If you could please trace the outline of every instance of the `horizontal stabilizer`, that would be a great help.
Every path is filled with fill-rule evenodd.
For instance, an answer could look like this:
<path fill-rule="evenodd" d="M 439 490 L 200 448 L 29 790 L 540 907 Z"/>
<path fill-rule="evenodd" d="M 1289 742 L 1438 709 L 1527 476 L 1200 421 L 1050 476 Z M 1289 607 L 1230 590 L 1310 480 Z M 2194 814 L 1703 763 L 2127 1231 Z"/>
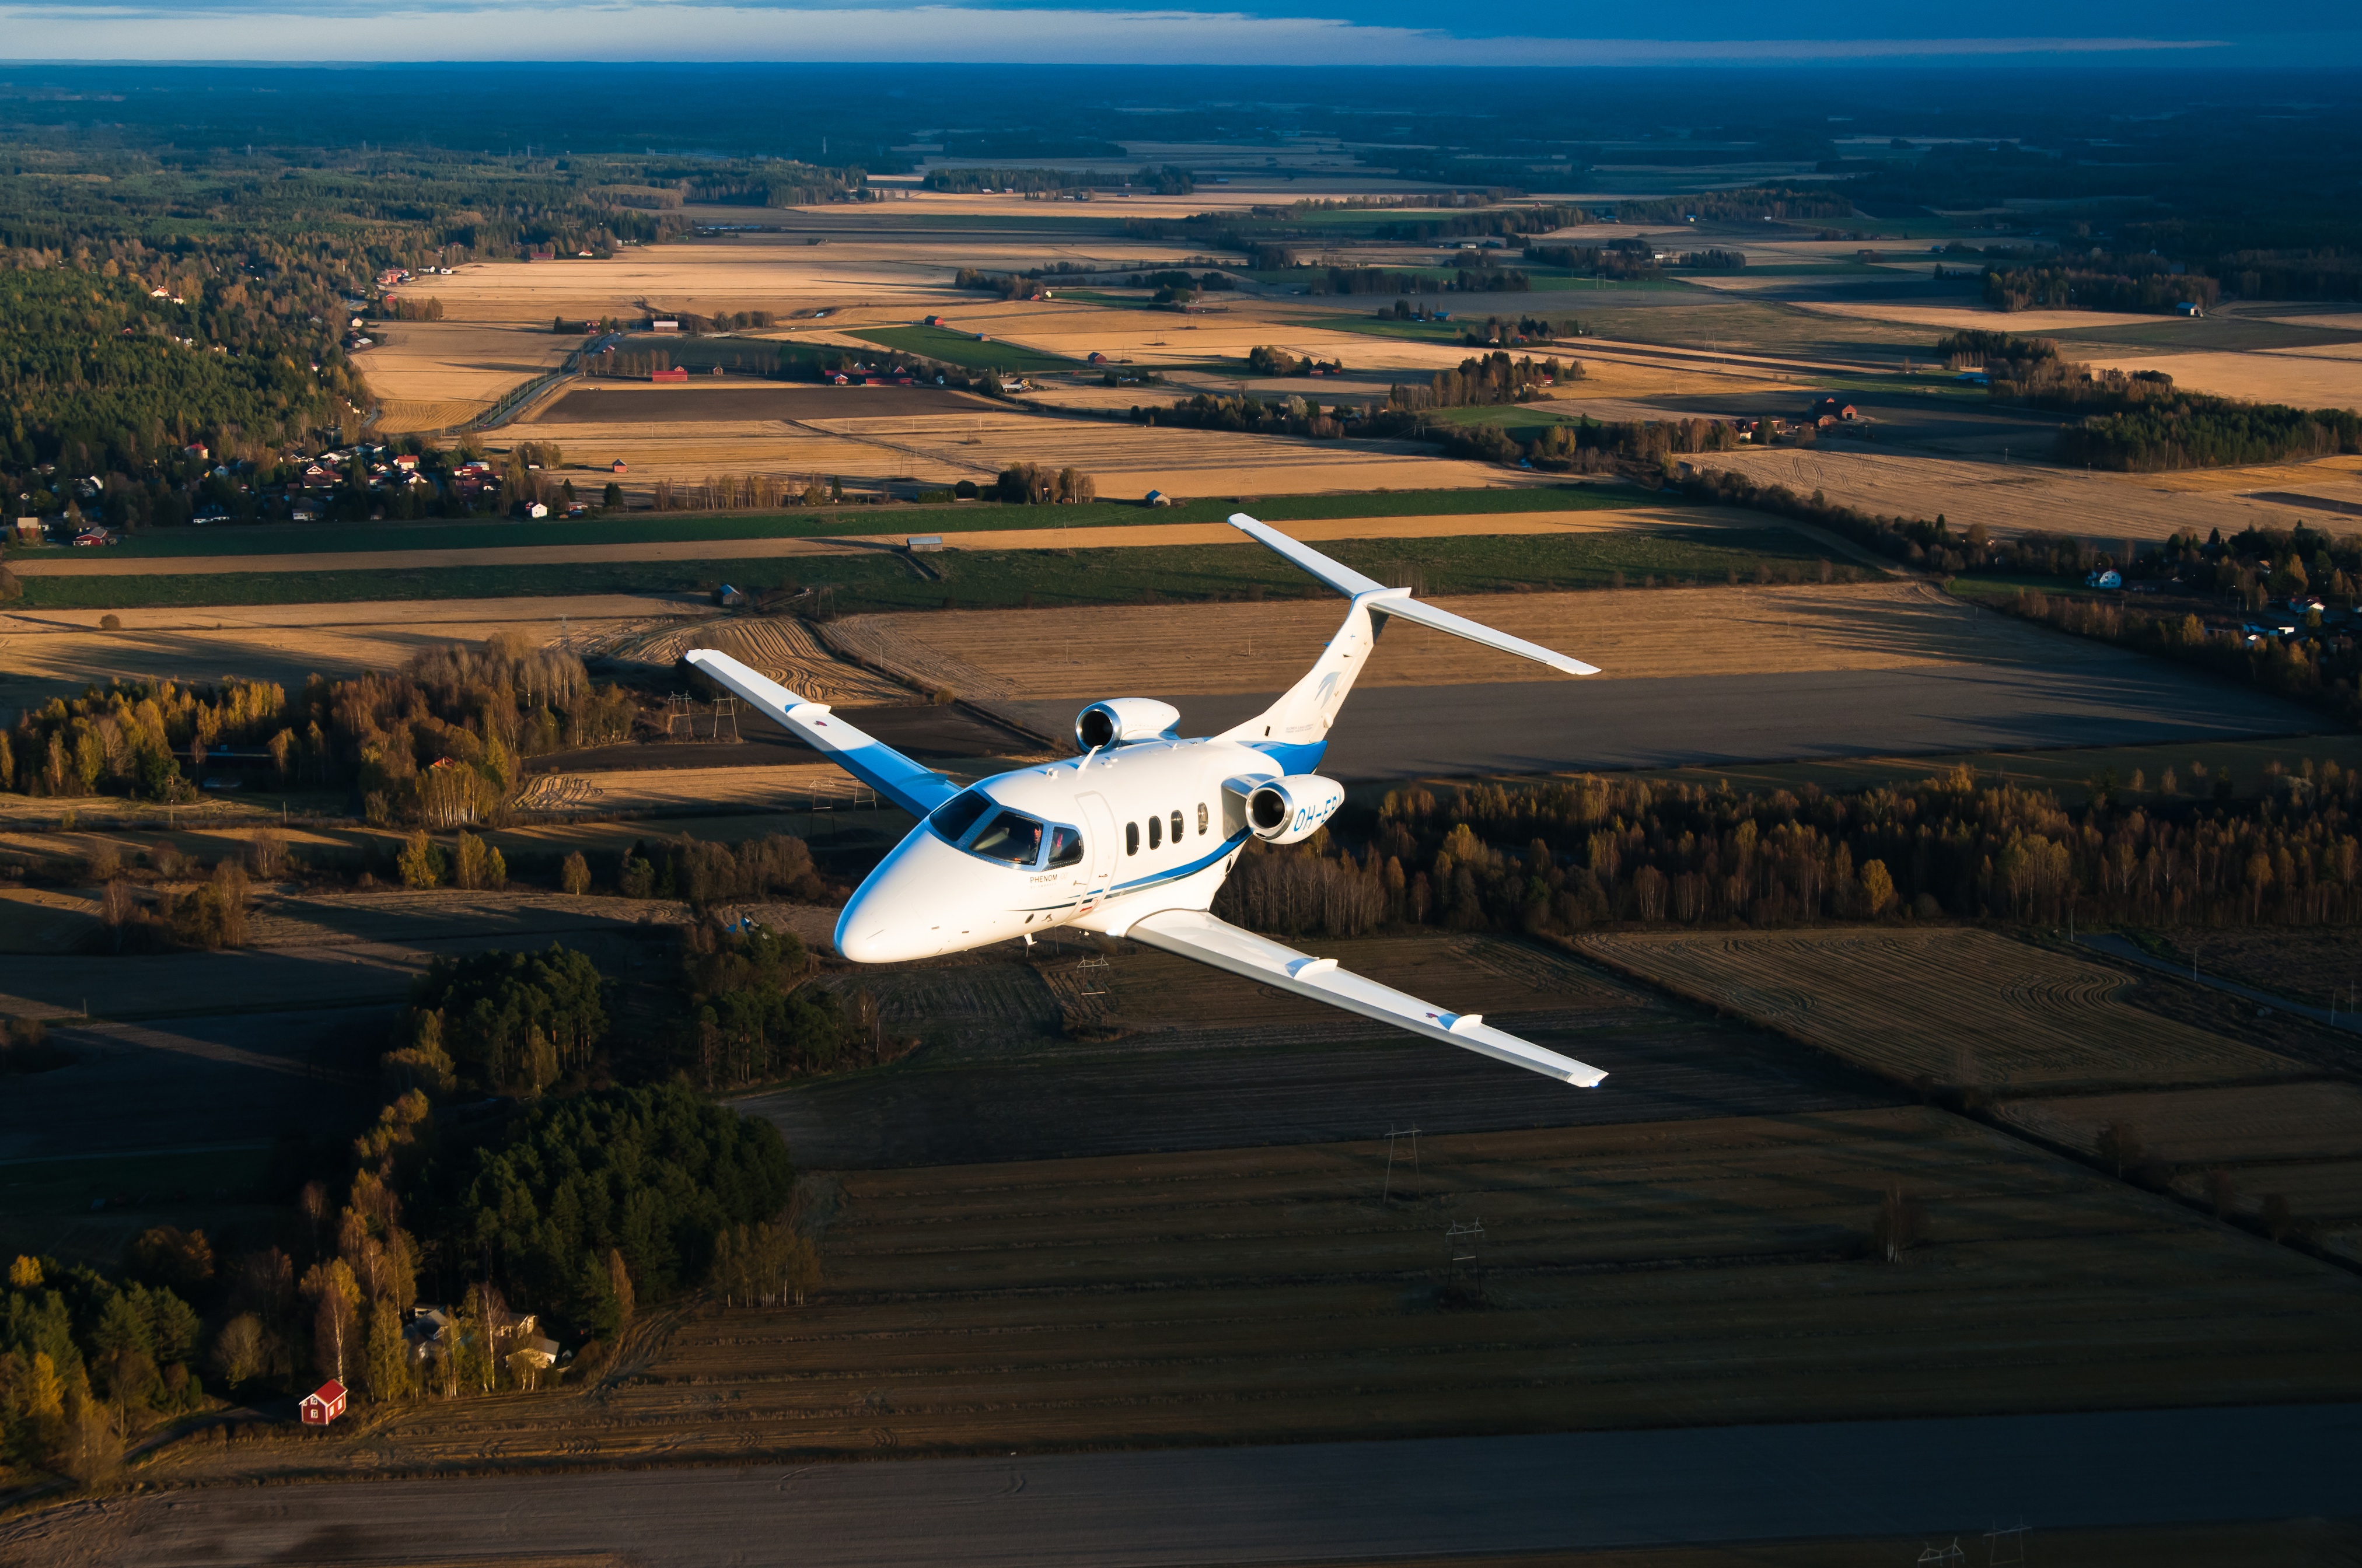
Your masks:
<path fill-rule="evenodd" d="M 1606 1075 L 1604 1071 L 1551 1051 L 1483 1023 L 1481 1014 L 1453 1014 L 1340 968 L 1334 959 L 1310 957 L 1197 911 L 1168 909 L 1134 921 L 1123 934 L 1145 945 L 1203 962 L 1270 986 L 1583 1087 L 1595 1087 Z"/>
<path fill-rule="evenodd" d="M 1243 513 L 1231 515 L 1230 522 L 1336 590 L 1364 602 L 1373 613 L 1401 619 L 1538 663 L 1569 675 L 1588 675 L 1599 673 L 1596 667 L 1414 598 L 1407 588 L 1390 588 Z"/>
<path fill-rule="evenodd" d="M 888 746 L 833 714 L 827 706 L 811 702 L 724 653 L 701 648 L 686 653 L 687 662 L 773 719 L 904 810 L 922 817 L 959 792 L 960 785 Z"/>

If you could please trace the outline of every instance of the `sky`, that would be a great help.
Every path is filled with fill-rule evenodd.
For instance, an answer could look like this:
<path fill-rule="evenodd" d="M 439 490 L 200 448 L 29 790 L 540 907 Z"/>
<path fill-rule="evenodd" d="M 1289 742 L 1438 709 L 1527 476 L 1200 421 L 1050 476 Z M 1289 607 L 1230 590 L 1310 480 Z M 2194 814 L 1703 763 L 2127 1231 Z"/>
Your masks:
<path fill-rule="evenodd" d="M 1985 0 L 1980 5 L 1870 5 L 1858 0 L 1675 0 L 1650 5 L 1604 5 L 1595 0 L 1504 0 L 1480 6 L 1387 0 L 1241 0 L 1140 10 L 1080 0 L 393 0 L 391 6 L 339 0 L 0 0 L 0 60 L 239 60 L 268 61 L 501 60 L 907 61 L 1354 66 L 1878 65 L 1881 61 L 2344 67 L 2362 59 L 2362 7 L 2329 0 L 2298 0 L 2258 14 L 2209 0 Z"/>

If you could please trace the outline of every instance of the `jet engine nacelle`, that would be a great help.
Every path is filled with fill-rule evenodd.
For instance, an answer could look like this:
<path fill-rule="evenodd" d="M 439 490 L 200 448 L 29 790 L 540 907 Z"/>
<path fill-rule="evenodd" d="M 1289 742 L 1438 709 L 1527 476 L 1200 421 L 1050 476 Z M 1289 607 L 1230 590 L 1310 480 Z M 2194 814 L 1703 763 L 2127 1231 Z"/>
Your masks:
<path fill-rule="evenodd" d="M 1081 711 L 1075 724 L 1075 734 L 1078 744 L 1087 751 L 1107 747 L 1170 737 L 1181 716 L 1172 705 L 1153 699 L 1131 697 L 1098 702 Z"/>
<path fill-rule="evenodd" d="M 1283 845 L 1298 842 L 1319 830 L 1344 801 L 1343 785 L 1319 775 L 1289 775 L 1256 785 L 1248 795 L 1244 811 L 1250 830 L 1265 842 Z"/>

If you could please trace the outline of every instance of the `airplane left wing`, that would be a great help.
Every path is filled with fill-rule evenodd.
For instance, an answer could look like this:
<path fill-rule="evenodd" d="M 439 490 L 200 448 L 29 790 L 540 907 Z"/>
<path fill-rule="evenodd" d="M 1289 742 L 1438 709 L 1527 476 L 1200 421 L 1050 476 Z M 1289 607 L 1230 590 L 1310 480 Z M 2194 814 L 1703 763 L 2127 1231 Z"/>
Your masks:
<path fill-rule="evenodd" d="M 905 810 L 922 817 L 959 792 L 960 786 L 836 717 L 826 705 L 810 702 L 726 654 L 701 648 L 686 653 L 687 662 L 767 715 Z"/>
<path fill-rule="evenodd" d="M 1603 1071 L 1483 1024 L 1481 1014 L 1451 1013 L 1338 967 L 1334 959 L 1315 958 L 1225 923 L 1204 912 L 1171 909 L 1135 920 L 1124 934 L 1140 942 L 1436 1040 L 1459 1047 L 1582 1087 L 1595 1087 L 1607 1075 Z"/>

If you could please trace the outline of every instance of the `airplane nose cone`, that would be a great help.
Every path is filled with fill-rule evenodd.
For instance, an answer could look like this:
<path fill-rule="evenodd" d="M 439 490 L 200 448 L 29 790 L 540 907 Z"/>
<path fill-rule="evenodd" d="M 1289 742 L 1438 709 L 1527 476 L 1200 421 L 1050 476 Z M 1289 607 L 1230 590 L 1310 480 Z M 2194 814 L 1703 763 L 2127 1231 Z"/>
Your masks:
<path fill-rule="evenodd" d="M 852 962 L 869 964 L 889 962 L 920 955 L 908 951 L 908 932 L 897 930 L 874 901 L 856 895 L 846 906 L 835 927 L 833 939 L 840 956 Z"/>
<path fill-rule="evenodd" d="M 961 852 L 927 837 L 923 828 L 887 858 L 855 893 L 842 914 L 833 933 L 838 953 L 849 961 L 866 964 L 899 962 L 928 958 L 960 945 L 973 889 L 973 871 Z"/>

